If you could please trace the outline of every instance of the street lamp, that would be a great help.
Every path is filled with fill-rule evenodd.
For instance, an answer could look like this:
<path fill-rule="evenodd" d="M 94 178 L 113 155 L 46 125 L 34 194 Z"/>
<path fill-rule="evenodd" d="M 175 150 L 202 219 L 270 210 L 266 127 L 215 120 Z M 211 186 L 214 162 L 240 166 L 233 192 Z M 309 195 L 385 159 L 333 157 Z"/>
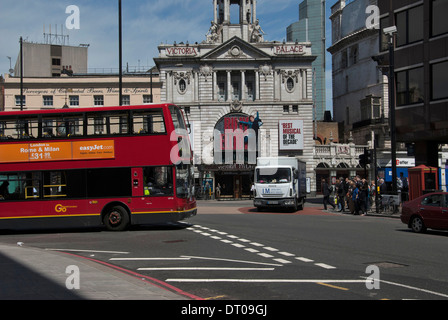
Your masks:
<path fill-rule="evenodd" d="M 119 0 L 118 5 L 119 9 L 118 7 L 119 13 L 118 11 L 119 19 L 119 106 L 122 106 L 123 102 L 123 93 L 122 64 L 122 2 L 123 1 Z"/>
<path fill-rule="evenodd" d="M 395 85 L 394 62 L 394 36 L 397 31 L 397 26 L 392 26 L 383 29 L 383 31 L 389 38 L 389 101 L 390 123 L 391 147 L 392 176 L 392 190 L 393 194 L 397 194 L 397 188 L 396 155 L 396 132 L 395 109 Z"/>

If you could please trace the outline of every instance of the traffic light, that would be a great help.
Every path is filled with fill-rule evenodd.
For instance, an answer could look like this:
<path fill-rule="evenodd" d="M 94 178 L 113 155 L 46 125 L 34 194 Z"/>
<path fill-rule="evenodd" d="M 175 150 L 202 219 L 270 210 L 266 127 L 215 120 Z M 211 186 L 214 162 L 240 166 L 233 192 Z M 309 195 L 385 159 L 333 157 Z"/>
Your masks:
<path fill-rule="evenodd" d="M 371 150 L 366 150 L 365 155 L 366 153 L 366 162 L 367 164 L 371 164 L 373 161 L 373 154 L 372 156 L 373 151 Z"/>
<path fill-rule="evenodd" d="M 369 150 L 365 149 L 363 154 L 359 155 L 359 163 L 361 167 L 366 168 L 367 165 L 372 163 L 372 150 Z"/>
<path fill-rule="evenodd" d="M 359 163 L 361 167 L 365 168 L 367 164 L 366 154 L 364 153 L 360 155 L 359 156 Z"/>

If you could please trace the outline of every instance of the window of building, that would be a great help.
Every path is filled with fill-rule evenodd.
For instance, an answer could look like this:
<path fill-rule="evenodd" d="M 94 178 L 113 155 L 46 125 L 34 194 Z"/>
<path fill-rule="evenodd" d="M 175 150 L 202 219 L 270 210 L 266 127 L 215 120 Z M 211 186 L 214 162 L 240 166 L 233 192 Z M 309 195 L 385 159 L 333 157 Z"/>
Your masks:
<path fill-rule="evenodd" d="M 448 60 L 440 63 L 434 64 L 431 66 L 432 82 L 431 80 L 432 92 L 432 98 L 433 100 L 445 98 L 448 98 L 448 90 L 446 89 L 446 85 L 448 82 Z"/>
<path fill-rule="evenodd" d="M 224 82 L 219 82 L 218 85 L 218 101 L 225 101 L 226 93 L 226 87 Z"/>
<path fill-rule="evenodd" d="M 52 65 L 55 66 L 60 66 L 61 64 L 61 59 L 57 58 L 53 58 L 52 61 Z"/>
<path fill-rule="evenodd" d="M 95 95 L 94 98 L 94 106 L 104 106 L 104 96 L 102 95 Z"/>
<path fill-rule="evenodd" d="M 432 0 L 432 36 L 442 35 L 440 34 L 448 33 L 448 24 L 446 20 L 446 14 L 448 11 L 448 0 Z"/>
<path fill-rule="evenodd" d="M 152 95 L 143 95 L 143 104 L 149 104 L 153 102 Z"/>
<path fill-rule="evenodd" d="M 283 112 L 285 113 L 289 113 L 289 105 L 284 105 L 283 108 Z"/>
<path fill-rule="evenodd" d="M 17 106 L 21 106 L 21 99 L 23 102 L 23 106 L 26 106 L 26 96 L 22 96 L 22 100 L 20 95 L 16 95 L 15 98 L 15 105 Z"/>
<path fill-rule="evenodd" d="M 286 90 L 289 92 L 293 92 L 295 87 L 295 83 L 293 78 L 289 77 L 286 82 Z"/>
<path fill-rule="evenodd" d="M 186 92 L 187 84 L 186 86 L 186 81 L 183 79 L 182 78 L 179 82 L 179 92 L 182 94 Z"/>
<path fill-rule="evenodd" d="M 423 17 L 423 5 L 421 5 L 416 7 L 400 12 L 396 14 L 396 20 L 397 32 L 396 45 L 400 46 L 412 43 L 419 41 L 423 39 L 424 24 Z"/>
<path fill-rule="evenodd" d="M 401 106 L 411 104 L 423 102 L 424 86 L 424 71 L 423 66 L 419 68 L 411 69 L 396 73 L 396 78 L 397 106 Z"/>
<path fill-rule="evenodd" d="M 53 107 L 53 96 L 43 96 L 43 106 L 46 107 Z"/>
<path fill-rule="evenodd" d="M 130 102 L 130 95 L 123 95 L 122 98 L 122 105 L 124 106 L 132 104 Z"/>
<path fill-rule="evenodd" d="M 343 69 L 347 68 L 348 64 L 347 57 L 347 49 L 346 49 L 341 52 L 341 68 Z"/>
<path fill-rule="evenodd" d="M 350 48 L 350 64 L 353 65 L 357 63 L 358 61 L 358 44 L 354 45 Z"/>
<path fill-rule="evenodd" d="M 69 98 L 70 106 L 74 107 L 78 107 L 79 105 L 79 96 L 70 96 Z"/>

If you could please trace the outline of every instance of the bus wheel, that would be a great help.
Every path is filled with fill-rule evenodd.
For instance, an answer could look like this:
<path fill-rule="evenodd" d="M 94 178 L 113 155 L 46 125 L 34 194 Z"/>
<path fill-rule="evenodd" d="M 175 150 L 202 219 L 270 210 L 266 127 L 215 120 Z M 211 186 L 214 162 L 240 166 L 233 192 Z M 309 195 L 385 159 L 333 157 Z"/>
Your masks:
<path fill-rule="evenodd" d="M 129 222 L 129 216 L 127 212 L 123 207 L 119 206 L 113 206 L 107 210 L 103 218 L 103 222 L 106 227 L 109 231 L 121 231 L 125 230 L 128 226 Z"/>

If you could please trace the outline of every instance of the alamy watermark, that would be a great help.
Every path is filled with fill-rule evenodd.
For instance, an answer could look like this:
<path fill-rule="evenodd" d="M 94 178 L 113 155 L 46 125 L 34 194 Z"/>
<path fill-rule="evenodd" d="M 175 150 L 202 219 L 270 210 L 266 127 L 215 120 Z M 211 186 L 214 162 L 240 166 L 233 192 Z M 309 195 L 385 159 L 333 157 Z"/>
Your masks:
<path fill-rule="evenodd" d="M 70 265 L 69 267 L 68 265 L 65 272 L 68 276 L 65 283 L 68 290 L 79 290 L 80 288 L 80 270 L 78 266 L 74 265 Z"/>
<path fill-rule="evenodd" d="M 366 269 L 366 274 L 369 274 L 365 281 L 366 288 L 370 290 L 376 289 L 376 290 L 380 289 L 380 270 L 378 266 L 374 265 L 369 265 Z"/>
<path fill-rule="evenodd" d="M 66 19 L 66 28 L 70 30 L 75 29 L 79 30 L 80 28 L 80 10 L 78 6 L 74 5 L 70 5 L 66 7 L 66 14 L 70 14 L 69 15 Z"/>

